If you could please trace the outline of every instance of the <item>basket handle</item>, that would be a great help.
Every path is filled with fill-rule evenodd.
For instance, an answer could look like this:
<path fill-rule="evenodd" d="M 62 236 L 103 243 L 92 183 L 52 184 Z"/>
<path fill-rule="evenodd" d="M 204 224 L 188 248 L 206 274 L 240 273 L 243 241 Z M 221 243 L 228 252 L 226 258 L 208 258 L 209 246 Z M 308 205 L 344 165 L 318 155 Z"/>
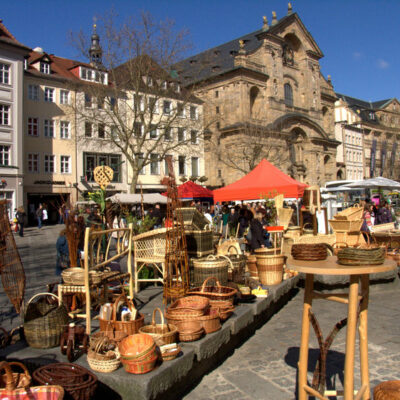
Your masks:
<path fill-rule="evenodd" d="M 116 320 L 117 310 L 117 306 L 119 302 L 121 299 L 122 297 L 124 300 L 124 304 L 126 303 L 131 309 L 131 311 L 136 310 L 136 309 L 133 302 L 127 298 L 126 294 L 125 293 L 121 293 L 116 299 L 113 304 L 113 306 L 112 321 L 115 322 Z"/>
<path fill-rule="evenodd" d="M 309 222 L 306 223 L 302 225 L 304 226 L 301 228 L 305 229 L 306 226 L 309 225 L 313 228 L 313 225 Z"/>
<path fill-rule="evenodd" d="M 2 361 L 1 363 L 0 361 L 0 370 L 4 370 L 5 371 L 6 379 L 6 389 L 9 390 L 14 390 L 16 387 L 16 383 L 14 379 L 10 365 L 6 361 Z"/>
<path fill-rule="evenodd" d="M 236 246 L 232 245 L 230 245 L 227 250 L 228 255 L 230 251 L 231 247 L 232 248 L 236 251 L 236 255 L 239 255 L 239 253 Z"/>
<path fill-rule="evenodd" d="M 205 279 L 201 288 L 201 291 L 204 292 L 206 286 L 209 280 L 214 280 L 217 286 L 217 287 L 221 287 L 219 280 L 215 277 L 209 277 Z"/>
<path fill-rule="evenodd" d="M 347 243 L 345 242 L 336 242 L 332 244 L 332 248 L 345 248 L 349 247 Z M 341 245 L 345 245 L 343 246 L 339 246 L 341 247 L 337 246 L 340 244 Z"/>
<path fill-rule="evenodd" d="M 164 327 L 165 323 L 164 316 L 160 308 L 158 308 L 158 307 L 154 309 L 152 315 L 152 325 L 155 326 L 156 326 L 155 317 L 157 311 L 160 314 L 161 318 L 161 323 Z M 167 327 L 168 329 L 168 324 Z"/>
<path fill-rule="evenodd" d="M 108 337 L 107 336 L 103 336 L 99 338 L 99 339 L 96 343 L 94 350 L 96 353 L 100 353 L 101 347 L 108 341 Z"/>
<path fill-rule="evenodd" d="M 207 256 L 207 260 L 215 260 L 218 258 L 211 254 Z"/>
<path fill-rule="evenodd" d="M 228 260 L 230 265 L 231 270 L 233 271 L 234 269 L 233 263 L 232 262 L 228 256 L 224 255 L 220 255 L 220 257 L 222 257 Z"/>
<path fill-rule="evenodd" d="M 28 301 L 27 306 L 29 306 L 29 305 L 35 298 L 43 295 L 47 295 L 55 297 L 57 300 L 59 305 L 60 305 L 60 301 L 59 297 L 52 293 L 48 293 L 44 292 L 43 293 L 39 293 L 35 295 Z"/>

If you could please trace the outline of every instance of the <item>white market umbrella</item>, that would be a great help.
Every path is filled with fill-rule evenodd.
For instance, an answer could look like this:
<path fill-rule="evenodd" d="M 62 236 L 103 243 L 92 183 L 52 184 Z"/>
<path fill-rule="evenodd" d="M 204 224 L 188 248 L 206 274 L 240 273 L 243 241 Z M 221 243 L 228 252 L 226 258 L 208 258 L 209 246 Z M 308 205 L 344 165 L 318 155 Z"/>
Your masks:
<path fill-rule="evenodd" d="M 142 199 L 142 194 L 137 194 L 119 193 L 105 199 L 114 203 L 129 204 L 140 204 Z M 157 204 L 155 203 L 166 204 L 167 202 L 167 197 L 162 195 L 158 193 L 143 193 L 143 203 L 146 204 Z"/>
<path fill-rule="evenodd" d="M 377 189 L 388 189 L 386 190 L 400 189 L 400 183 L 396 181 L 387 178 L 381 177 L 375 177 L 377 178 L 372 178 L 365 180 L 354 182 L 343 186 L 354 188 Z"/>

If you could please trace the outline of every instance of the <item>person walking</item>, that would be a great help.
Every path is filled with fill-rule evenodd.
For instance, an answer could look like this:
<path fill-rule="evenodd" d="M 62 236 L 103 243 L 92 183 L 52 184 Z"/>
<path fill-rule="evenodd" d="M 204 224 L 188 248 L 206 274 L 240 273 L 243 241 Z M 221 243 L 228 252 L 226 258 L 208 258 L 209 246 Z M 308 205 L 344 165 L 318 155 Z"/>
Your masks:
<path fill-rule="evenodd" d="M 20 237 L 23 237 L 24 227 L 25 218 L 26 214 L 23 207 L 21 205 L 16 212 L 16 217 L 19 228 L 18 232 Z"/>
<path fill-rule="evenodd" d="M 43 224 L 47 224 L 48 217 L 48 213 L 46 207 L 43 207 L 43 213 L 42 218 Z"/>
<path fill-rule="evenodd" d="M 38 222 L 38 229 L 41 229 L 42 227 L 43 210 L 43 208 L 42 204 L 39 204 L 39 208 L 36 211 L 36 215 Z"/>

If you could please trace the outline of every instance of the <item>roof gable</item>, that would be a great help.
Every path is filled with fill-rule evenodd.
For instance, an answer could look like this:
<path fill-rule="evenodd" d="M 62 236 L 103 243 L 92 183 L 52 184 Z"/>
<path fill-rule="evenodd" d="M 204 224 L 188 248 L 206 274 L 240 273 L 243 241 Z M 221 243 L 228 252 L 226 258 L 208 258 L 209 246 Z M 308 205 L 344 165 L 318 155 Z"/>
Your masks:
<path fill-rule="evenodd" d="M 398 109 L 400 106 L 400 105 L 399 101 L 395 98 L 390 98 L 392 99 L 389 99 L 378 101 L 371 103 L 373 104 L 375 109 L 384 110 L 388 110 L 392 111 L 394 109 Z"/>

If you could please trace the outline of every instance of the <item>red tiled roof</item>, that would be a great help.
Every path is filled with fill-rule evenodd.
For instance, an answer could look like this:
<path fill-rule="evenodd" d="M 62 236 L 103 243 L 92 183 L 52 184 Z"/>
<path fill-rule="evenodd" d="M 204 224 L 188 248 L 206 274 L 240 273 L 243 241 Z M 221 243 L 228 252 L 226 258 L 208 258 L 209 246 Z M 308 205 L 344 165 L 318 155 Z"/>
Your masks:
<path fill-rule="evenodd" d="M 2 19 L 0 19 L 0 41 L 13 45 L 24 48 L 28 49 L 30 48 L 26 46 L 19 42 L 11 33 L 6 27 L 3 23 Z"/>

